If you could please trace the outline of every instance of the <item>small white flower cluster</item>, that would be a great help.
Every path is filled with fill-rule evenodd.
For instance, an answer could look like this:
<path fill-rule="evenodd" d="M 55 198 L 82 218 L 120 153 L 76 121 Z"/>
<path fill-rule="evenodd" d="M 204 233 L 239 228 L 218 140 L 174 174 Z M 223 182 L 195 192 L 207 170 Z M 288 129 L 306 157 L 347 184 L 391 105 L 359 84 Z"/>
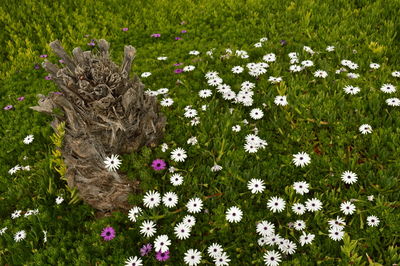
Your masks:
<path fill-rule="evenodd" d="M 20 170 L 29 171 L 30 171 L 30 167 L 29 165 L 25 166 L 21 166 L 18 164 L 16 165 L 10 169 L 9 169 L 8 173 L 11 175 L 12 175 L 18 171 Z"/>
<path fill-rule="evenodd" d="M 267 142 L 256 135 L 252 134 L 248 134 L 245 138 L 245 142 L 244 147 L 245 151 L 249 153 L 256 153 L 259 149 L 263 149 L 268 145 Z"/>

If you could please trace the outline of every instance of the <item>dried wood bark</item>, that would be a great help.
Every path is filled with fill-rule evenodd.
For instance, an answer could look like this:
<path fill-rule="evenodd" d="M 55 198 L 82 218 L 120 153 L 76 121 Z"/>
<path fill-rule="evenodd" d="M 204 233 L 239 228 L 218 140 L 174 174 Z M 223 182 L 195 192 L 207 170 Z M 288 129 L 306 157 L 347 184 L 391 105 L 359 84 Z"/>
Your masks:
<path fill-rule="evenodd" d="M 45 61 L 42 66 L 49 72 L 52 79 L 58 86 L 62 93 L 58 94 L 51 93 L 47 96 L 40 95 L 39 106 L 30 107 L 34 110 L 52 115 L 54 119 L 51 125 L 54 130 L 60 122 L 65 121 L 65 134 L 62 153 L 67 168 L 66 175 L 69 188 L 77 187 L 80 197 L 91 206 L 102 211 L 110 211 L 120 209 L 126 210 L 130 208 L 127 200 L 129 193 L 137 191 L 137 183 L 129 181 L 125 176 L 117 172 L 110 172 L 105 168 L 104 159 L 112 154 L 122 154 L 136 151 L 145 145 L 154 147 L 162 137 L 165 129 L 166 119 L 160 111 L 160 107 L 154 96 L 150 96 L 144 93 L 144 86 L 136 74 L 133 79 L 129 78 L 131 66 L 137 50 L 131 46 L 125 46 L 123 62 L 119 68 L 110 58 L 108 41 L 102 40 L 98 41 L 98 52 L 83 51 L 78 47 L 73 50 L 72 57 L 67 54 L 57 39 L 49 45 L 59 57 L 64 60 L 65 67 L 61 69 L 51 62 Z M 60 108 L 64 113 L 55 112 L 54 108 Z"/>

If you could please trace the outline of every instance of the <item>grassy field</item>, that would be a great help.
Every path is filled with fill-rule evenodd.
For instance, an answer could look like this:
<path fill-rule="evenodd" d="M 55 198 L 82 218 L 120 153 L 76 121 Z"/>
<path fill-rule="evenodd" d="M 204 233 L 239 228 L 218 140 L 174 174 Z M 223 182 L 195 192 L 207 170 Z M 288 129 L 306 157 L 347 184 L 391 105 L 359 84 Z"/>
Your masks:
<path fill-rule="evenodd" d="M 0 265 L 126 265 L 130 256 L 141 258 L 143 265 L 185 265 L 184 255 L 190 248 L 201 252 L 201 265 L 216 264 L 206 249 L 215 242 L 221 245 L 230 265 L 275 265 L 263 255 L 279 251 L 280 265 L 391 265 L 400 262 L 399 237 L 400 106 L 390 106 L 386 99 L 399 98 L 400 46 L 400 1 L 343 1 L 264 1 L 260 0 L 240 1 L 192 1 L 188 0 L 130 1 L 115 0 L 101 1 L 7 1 L 0 2 L 0 54 L 2 61 L 0 68 L 0 128 Z M 75 198 L 57 170 L 61 163 L 53 152 L 55 146 L 50 117 L 28 108 L 37 104 L 37 95 L 59 90 L 39 65 L 45 60 L 59 62 L 48 45 L 57 38 L 68 52 L 78 46 L 85 50 L 96 50 L 96 46 L 87 45 L 94 39 L 106 39 L 110 44 L 114 61 L 121 63 L 124 45 L 132 45 L 138 50 L 132 71 L 140 75 L 149 71 L 151 76 L 140 78 L 148 90 L 155 91 L 168 87 L 167 94 L 156 96 L 160 102 L 167 97 L 174 101 L 173 105 L 161 107 L 168 120 L 164 141 L 168 146 L 168 150 L 144 148 L 138 153 L 121 155 L 122 164 L 119 170 L 133 180 L 139 180 L 142 191 L 175 192 L 178 196 L 178 204 L 171 209 L 162 204 L 151 209 L 144 206 L 143 195 L 132 195 L 129 202 L 143 211 L 134 223 L 126 213 L 116 212 L 109 217 L 96 219 L 95 210 Z M 254 83 L 252 104 L 235 103 L 208 82 L 209 72 L 215 72 L 237 94 L 246 81 Z M 268 221 L 274 225 L 276 234 L 296 248 L 288 249 L 278 243 L 268 245 L 256 229 L 260 221 Z M 171 241 L 169 259 L 162 263 L 156 259 L 154 241 L 158 235 L 167 235 Z M 299 215 L 292 210 L 293 203 L 305 203 L 314 197 L 323 203 L 320 210 Z M 189 214 L 196 218 L 188 239 L 178 239 L 173 230 Z M 245 150 L 246 136 L 255 133 L 269 144 L 253 153 Z M 336 241 L 331 238 L 329 221 L 338 217 L 345 221 L 343 238 Z M 143 221 L 154 221 L 157 233 L 148 238 L 139 233 Z M 225 214 L 234 205 L 243 212 L 242 219 L 236 223 L 229 222 Z M 259 75 L 249 74 L 248 63 L 269 63 L 265 73 Z M 186 203 L 196 197 L 202 199 L 203 207 L 200 213 L 190 213 Z M 268 203 L 272 197 L 281 197 L 286 204 L 281 212 L 273 212 Z M 300 152 L 306 152 L 312 161 L 303 167 L 296 166 L 292 159 Z M 253 195 L 247 184 L 252 179 L 261 179 L 266 189 Z M 172 160 L 171 151 L 182 147 L 188 154 L 183 163 Z M 150 164 L 156 159 L 163 159 L 171 169 L 154 171 Z M 106 242 L 100 235 L 105 227 L 114 227 L 116 237 Z M 309 184 L 309 193 L 297 193 L 293 185 L 301 180 Z M 340 178 L 346 170 L 356 174 L 357 180 L 349 185 Z M 297 72 L 290 71 L 291 63 L 301 65 L 307 59 L 314 64 Z M 351 202 L 357 209 L 347 216 L 339 207 L 345 202 Z M 170 177 L 178 173 L 184 177 L 183 185 L 171 185 Z M 154 249 L 146 256 L 141 257 L 140 248 L 150 242 Z M 200 123 L 196 125 L 187 113 L 189 106 L 196 111 Z M 302 245 L 302 231 L 315 237 L 311 243 Z M 257 107 L 264 113 L 262 119 L 253 119 L 251 113 Z M 277 96 L 286 96 L 288 104 L 284 106 L 274 103 Z M 361 88 L 357 94 L 345 93 L 347 85 Z M 361 134 L 360 125 L 370 125 L 373 132 Z M 199 97 L 200 90 L 211 90 L 212 96 L 205 98 Z M 374 215 L 381 221 L 376 227 L 366 218 Z M 305 229 L 294 228 L 293 223 L 300 220 L 306 224 Z M 244 71 L 236 74 L 231 71 L 234 66 L 242 66 Z M 23 230 L 27 235 L 16 242 L 16 235 Z M 318 77 L 317 69 L 326 71 L 328 77 Z M 270 77 L 281 77 L 282 81 L 274 84 L 270 81 Z M 35 137 L 30 144 L 23 144 L 29 134 Z M 289 53 L 297 53 L 297 61 L 288 57 Z M 194 70 L 178 72 L 188 66 L 195 66 Z M 263 56 L 274 53 L 277 60 L 270 59 Z M 219 171 L 210 170 L 215 164 L 223 168 Z M 187 143 L 191 137 L 196 137 L 197 143 Z M 61 197 L 65 200 L 57 205 L 56 197 Z M 26 167 L 15 172 L 15 165 Z M 240 56 L 240 50 L 246 51 L 248 56 Z"/>

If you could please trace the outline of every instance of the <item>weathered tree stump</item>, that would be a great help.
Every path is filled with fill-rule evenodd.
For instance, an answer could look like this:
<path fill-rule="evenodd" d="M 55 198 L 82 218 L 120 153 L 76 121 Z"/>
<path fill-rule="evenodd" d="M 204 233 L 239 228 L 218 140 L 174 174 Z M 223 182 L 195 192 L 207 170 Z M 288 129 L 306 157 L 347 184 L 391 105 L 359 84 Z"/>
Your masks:
<path fill-rule="evenodd" d="M 65 67 L 61 69 L 47 60 L 42 64 L 63 93 L 59 94 L 50 93 L 47 97 L 40 94 L 39 106 L 30 107 L 34 110 L 52 115 L 54 119 L 51 124 L 54 131 L 60 122 L 65 121 L 65 135 L 62 149 L 62 153 L 67 169 L 66 173 L 67 183 L 70 188 L 77 187 L 80 197 L 87 203 L 96 209 L 103 211 L 110 211 L 120 209 L 128 210 L 130 207 L 127 201 L 129 193 L 137 191 L 137 182 L 131 182 L 121 174 L 108 171 L 105 167 L 104 160 L 112 154 L 130 153 L 139 149 L 145 145 L 154 147 L 163 136 L 166 119 L 160 112 L 160 107 L 155 97 L 144 94 L 144 86 L 137 75 L 130 79 L 129 74 L 136 51 L 132 46 L 125 46 L 122 66 L 118 67 L 109 57 L 109 44 L 104 40 L 98 41 L 98 53 L 94 54 L 90 51 L 83 51 L 78 47 L 74 49 L 72 58 L 66 53 L 57 39 L 49 45 L 59 57 L 64 60 Z M 56 108 L 63 110 L 62 114 L 54 110 Z"/>

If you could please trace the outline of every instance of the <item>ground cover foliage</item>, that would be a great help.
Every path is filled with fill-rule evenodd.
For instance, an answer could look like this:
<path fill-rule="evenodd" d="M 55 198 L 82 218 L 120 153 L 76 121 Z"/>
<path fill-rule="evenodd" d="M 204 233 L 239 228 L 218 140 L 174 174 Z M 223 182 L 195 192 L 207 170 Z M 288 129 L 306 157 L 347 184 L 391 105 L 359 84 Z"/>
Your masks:
<path fill-rule="evenodd" d="M 193 248 L 201 253 L 201 264 L 215 264 L 207 250 L 213 242 L 221 245 L 231 265 L 274 265 L 263 256 L 270 251 L 280 252 L 280 265 L 390 265 L 399 262 L 399 189 L 398 182 L 400 129 L 399 106 L 391 106 L 386 101 L 390 98 L 399 98 L 398 87 L 400 66 L 398 29 L 400 1 L 138 1 L 130 2 L 111 0 L 106 1 L 71 1 L 65 2 L 41 1 L 1 2 L 0 7 L 0 25 L 4 30 L 0 36 L 2 64 L 0 68 L 1 137 L 0 194 L 0 259 L 1 264 L 18 265 L 123 265 L 136 256 L 145 265 L 184 265 L 186 252 Z M 130 203 L 142 209 L 133 222 L 126 213 L 115 212 L 109 217 L 97 219 L 94 210 L 78 200 L 76 191 L 67 188 L 63 175 L 65 168 L 56 147 L 61 144 L 62 132 L 55 136 L 49 124 L 53 119 L 28 108 L 37 104 L 37 93 L 46 94 L 58 89 L 39 65 L 44 61 L 59 62 L 47 44 L 58 38 L 67 52 L 78 46 L 85 50 L 96 49 L 96 40 L 105 39 L 110 43 L 113 61 L 121 63 L 123 46 L 132 45 L 138 50 L 131 72 L 137 73 L 150 92 L 165 89 L 155 97 L 166 106 L 172 98 L 173 105 L 161 107 L 168 120 L 164 141 L 169 147 L 144 148 L 138 153 L 121 155 L 121 171 L 133 180 L 139 180 L 143 194 L 130 196 Z M 255 84 L 252 106 L 233 102 L 209 83 L 211 72 L 215 72 L 237 94 L 243 87 L 242 83 L 248 81 Z M 276 234 L 296 244 L 294 253 L 274 245 L 263 244 L 256 228 L 260 221 L 268 221 L 274 225 Z M 147 191 L 176 192 L 178 204 L 170 209 L 163 204 L 153 208 L 146 207 L 142 199 Z M 159 263 L 154 251 L 154 242 L 158 235 L 167 235 L 171 241 L 169 259 Z M 323 202 L 320 210 L 297 215 L 291 208 L 295 203 L 304 203 L 313 197 Z M 173 229 L 188 215 L 196 218 L 188 239 L 178 239 Z M 343 239 L 336 241 L 329 237 L 330 221 L 338 216 L 345 220 Z M 268 144 L 252 154 L 246 146 L 246 136 L 255 133 Z M 301 233 L 291 224 L 299 220 L 306 223 L 305 232 L 316 236 L 310 244 L 300 245 Z M 268 63 L 267 73 L 256 76 L 249 74 L 248 63 Z M 157 231 L 152 237 L 144 237 L 139 228 L 146 220 L 155 222 Z M 286 204 L 282 212 L 274 212 L 267 204 L 273 197 L 281 197 Z M 234 205 L 244 213 L 238 223 L 228 221 L 226 213 Z M 312 161 L 303 167 L 295 166 L 293 155 L 306 152 Z M 199 213 L 190 213 L 186 205 L 193 198 L 202 199 L 203 207 Z M 247 186 L 251 179 L 263 180 L 265 188 L 261 193 L 253 193 Z M 314 65 L 297 72 L 290 71 L 290 66 L 309 59 Z M 188 157 L 179 163 L 170 153 L 177 148 L 185 149 Z M 301 195 L 292 186 L 298 181 L 309 183 L 309 192 Z M 100 234 L 107 226 L 115 229 L 115 237 L 107 242 Z M 151 165 L 154 159 L 164 159 L 168 167 L 157 172 Z M 358 179 L 353 183 L 344 182 L 341 177 L 346 170 L 355 173 Z M 351 202 L 357 209 L 347 216 L 339 207 L 345 202 Z M 177 187 L 170 183 L 170 177 L 177 173 L 183 176 L 183 183 Z M 146 256 L 141 257 L 140 248 L 147 243 L 153 244 L 153 250 Z M 380 220 L 378 226 L 370 226 L 367 217 L 374 215 Z M 276 96 L 285 96 L 288 104 L 283 106 L 275 103 Z M 250 112 L 258 107 L 264 116 L 255 120 Z M 354 95 L 343 89 L 350 85 L 361 89 Z M 371 125 L 372 133 L 363 134 L 360 125 Z M 392 93 L 384 92 L 383 84 L 392 84 L 395 88 Z M 199 94 L 200 90 L 211 90 L 212 96 L 203 98 Z M 275 53 L 276 61 L 264 61 L 264 55 Z M 238 74 L 231 72 L 234 66 L 242 66 L 245 70 Z M 297 53 L 298 63 L 292 63 L 288 53 Z M 274 84 L 269 80 L 270 76 L 281 77 L 282 81 Z M 199 123 L 187 112 L 191 109 L 196 110 Z M 16 234 L 23 230 L 27 235 L 16 242 Z M 355 65 L 344 65 L 342 60 L 351 60 Z M 327 46 L 334 46 L 333 51 L 326 51 Z M 17 164 L 25 168 L 16 171 Z M 239 52 L 247 51 L 248 58 Z M 33 141 L 25 138 L 33 134 Z M 223 167 L 218 172 L 215 165 Z"/>

